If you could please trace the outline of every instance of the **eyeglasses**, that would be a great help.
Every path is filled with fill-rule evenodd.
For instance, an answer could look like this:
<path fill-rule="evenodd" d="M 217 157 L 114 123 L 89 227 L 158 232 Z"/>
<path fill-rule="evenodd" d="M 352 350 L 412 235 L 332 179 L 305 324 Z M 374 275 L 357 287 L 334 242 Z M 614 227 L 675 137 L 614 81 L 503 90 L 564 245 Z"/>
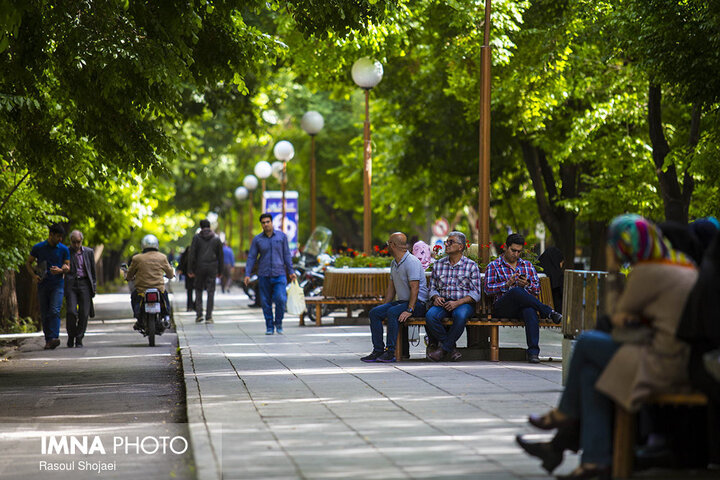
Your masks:
<path fill-rule="evenodd" d="M 446 245 L 450 245 L 455 244 L 462 245 L 462 242 L 456 241 L 454 241 L 450 239 L 449 239 L 444 242 Z"/>

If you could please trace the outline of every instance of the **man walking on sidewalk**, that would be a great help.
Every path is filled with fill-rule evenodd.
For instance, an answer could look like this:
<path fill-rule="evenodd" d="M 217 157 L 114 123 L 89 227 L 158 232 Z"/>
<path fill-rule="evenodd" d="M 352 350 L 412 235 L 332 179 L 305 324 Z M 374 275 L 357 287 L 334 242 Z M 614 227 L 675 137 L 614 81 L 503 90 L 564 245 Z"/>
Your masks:
<path fill-rule="evenodd" d="M 244 280 L 246 287 L 250 280 L 249 273 L 253 271 L 256 260 L 258 264 L 258 282 L 260 299 L 266 324 L 266 335 L 272 335 L 276 330 L 279 335 L 283 333 L 282 323 L 287 297 L 286 288 L 288 275 L 292 282 L 296 279 L 290 253 L 287 239 L 284 233 L 273 228 L 272 217 L 269 213 L 263 213 L 259 218 L 263 232 L 253 238 L 247 260 Z M 275 303 L 275 317 L 273 320 L 272 304 Z"/>
<path fill-rule="evenodd" d="M 53 349 L 60 345 L 59 335 L 60 325 L 60 312 L 63 300 L 64 286 L 63 275 L 70 271 L 70 253 L 68 248 L 61 243 L 65 233 L 64 229 L 59 225 L 55 224 L 49 227 L 49 236 L 47 240 L 34 245 L 26 262 L 26 267 L 32 278 L 38 285 L 38 298 L 44 335 L 46 340 L 45 349 Z M 37 273 L 33 269 L 32 264 L 37 260 Z"/>
<path fill-rule="evenodd" d="M 424 269 L 419 259 L 408 252 L 407 238 L 405 234 L 398 232 L 392 234 L 387 241 L 388 251 L 393 257 L 391 264 L 390 279 L 383 304 L 373 308 L 369 313 L 373 350 L 369 355 L 361 358 L 362 362 L 376 362 L 389 363 L 395 361 L 395 349 L 399 326 L 412 316 L 421 317 L 425 315 L 425 305 L 428 295 L 427 285 Z M 383 342 L 383 319 L 387 319 L 387 350 Z"/>
<path fill-rule="evenodd" d="M 214 323 L 212 316 L 214 304 L 214 296 L 216 285 L 216 280 L 221 274 L 224 261 L 223 246 L 221 240 L 211 229 L 210 223 L 206 218 L 200 221 L 201 231 L 193 237 L 188 258 L 188 275 L 194 279 L 195 295 L 196 323 L 201 323 L 203 319 L 203 290 L 207 290 L 206 323 Z"/>
<path fill-rule="evenodd" d="M 81 231 L 75 230 L 70 233 L 71 252 L 70 259 L 70 271 L 65 275 L 66 320 L 66 327 L 68 335 L 67 347 L 83 347 L 83 339 L 88 323 L 93 298 L 96 291 L 96 277 L 94 251 L 90 248 L 82 245 L 84 237 Z"/>

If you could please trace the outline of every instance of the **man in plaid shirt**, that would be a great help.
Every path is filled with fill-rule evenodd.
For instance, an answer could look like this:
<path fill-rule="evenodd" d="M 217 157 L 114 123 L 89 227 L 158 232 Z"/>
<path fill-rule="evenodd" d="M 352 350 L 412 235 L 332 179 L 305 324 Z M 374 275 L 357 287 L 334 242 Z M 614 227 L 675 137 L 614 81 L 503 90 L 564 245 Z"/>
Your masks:
<path fill-rule="evenodd" d="M 445 242 L 445 251 L 447 255 L 434 263 L 431 279 L 429 297 L 431 306 L 426 315 L 426 329 L 428 333 L 429 341 L 427 352 L 427 357 L 433 361 L 438 361 L 448 356 L 450 361 L 460 361 L 461 355 L 456 346 L 456 342 L 462 334 L 468 319 L 474 313 L 474 305 L 481 299 L 480 274 L 477 264 L 463 255 L 466 245 L 465 235 L 460 232 L 452 231 Z M 448 316 L 452 317 L 453 323 L 449 330 L 445 329 L 441 321 Z"/>
<path fill-rule="evenodd" d="M 490 296 L 494 296 L 493 311 L 493 317 L 522 319 L 525 323 L 527 346 L 527 358 L 529 363 L 539 363 L 539 320 L 537 312 L 557 324 L 561 322 L 562 316 L 538 300 L 537 296 L 540 290 L 539 280 L 533 264 L 520 258 L 526 241 L 522 235 L 514 233 L 507 237 L 505 244 L 506 249 L 500 257 L 488 264 L 485 277 L 485 293 Z"/>

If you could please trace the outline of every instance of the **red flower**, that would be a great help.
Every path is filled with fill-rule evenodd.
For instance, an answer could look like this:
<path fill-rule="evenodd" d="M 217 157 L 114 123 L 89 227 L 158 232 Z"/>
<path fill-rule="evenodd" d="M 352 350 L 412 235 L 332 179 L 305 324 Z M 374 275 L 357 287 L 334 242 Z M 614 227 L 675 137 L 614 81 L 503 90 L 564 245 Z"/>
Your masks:
<path fill-rule="evenodd" d="M 376 253 L 379 252 L 379 246 L 375 245 L 374 248 L 374 250 Z"/>

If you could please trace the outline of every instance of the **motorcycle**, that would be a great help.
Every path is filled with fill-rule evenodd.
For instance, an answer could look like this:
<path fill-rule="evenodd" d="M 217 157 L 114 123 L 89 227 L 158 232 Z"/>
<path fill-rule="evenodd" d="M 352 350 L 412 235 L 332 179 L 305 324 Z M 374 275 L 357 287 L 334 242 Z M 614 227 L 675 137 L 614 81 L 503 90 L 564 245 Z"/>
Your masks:
<path fill-rule="evenodd" d="M 130 282 L 131 302 L 134 305 L 138 304 L 139 313 L 137 321 L 133 328 L 141 333 L 148 338 L 148 342 L 151 347 L 155 346 L 155 337 L 163 334 L 165 330 L 169 329 L 171 325 L 170 316 L 169 300 L 159 289 L 153 288 L 147 289 L 144 294 L 137 293 L 134 289 L 134 282 Z M 127 264 L 122 264 L 121 269 L 126 275 L 128 268 Z M 167 285 L 169 279 L 165 278 L 163 282 Z"/>
<path fill-rule="evenodd" d="M 300 285 L 304 292 L 305 296 L 317 296 L 321 295 L 324 281 L 324 272 L 326 268 L 334 262 L 334 258 L 324 253 L 330 243 L 332 236 L 332 232 L 327 228 L 320 226 L 315 229 L 306 243 L 302 253 L 296 265 L 296 273 Z M 323 305 L 322 316 L 326 315 L 330 313 L 331 309 L 330 305 Z M 308 315 L 312 321 L 315 321 L 315 309 L 309 309 Z"/>
<path fill-rule="evenodd" d="M 140 333 L 148 337 L 149 346 L 155 346 L 155 336 L 163 334 L 166 329 L 170 328 L 170 318 L 164 305 L 165 301 L 162 294 L 158 289 L 151 288 L 146 290 L 140 305 Z"/>

